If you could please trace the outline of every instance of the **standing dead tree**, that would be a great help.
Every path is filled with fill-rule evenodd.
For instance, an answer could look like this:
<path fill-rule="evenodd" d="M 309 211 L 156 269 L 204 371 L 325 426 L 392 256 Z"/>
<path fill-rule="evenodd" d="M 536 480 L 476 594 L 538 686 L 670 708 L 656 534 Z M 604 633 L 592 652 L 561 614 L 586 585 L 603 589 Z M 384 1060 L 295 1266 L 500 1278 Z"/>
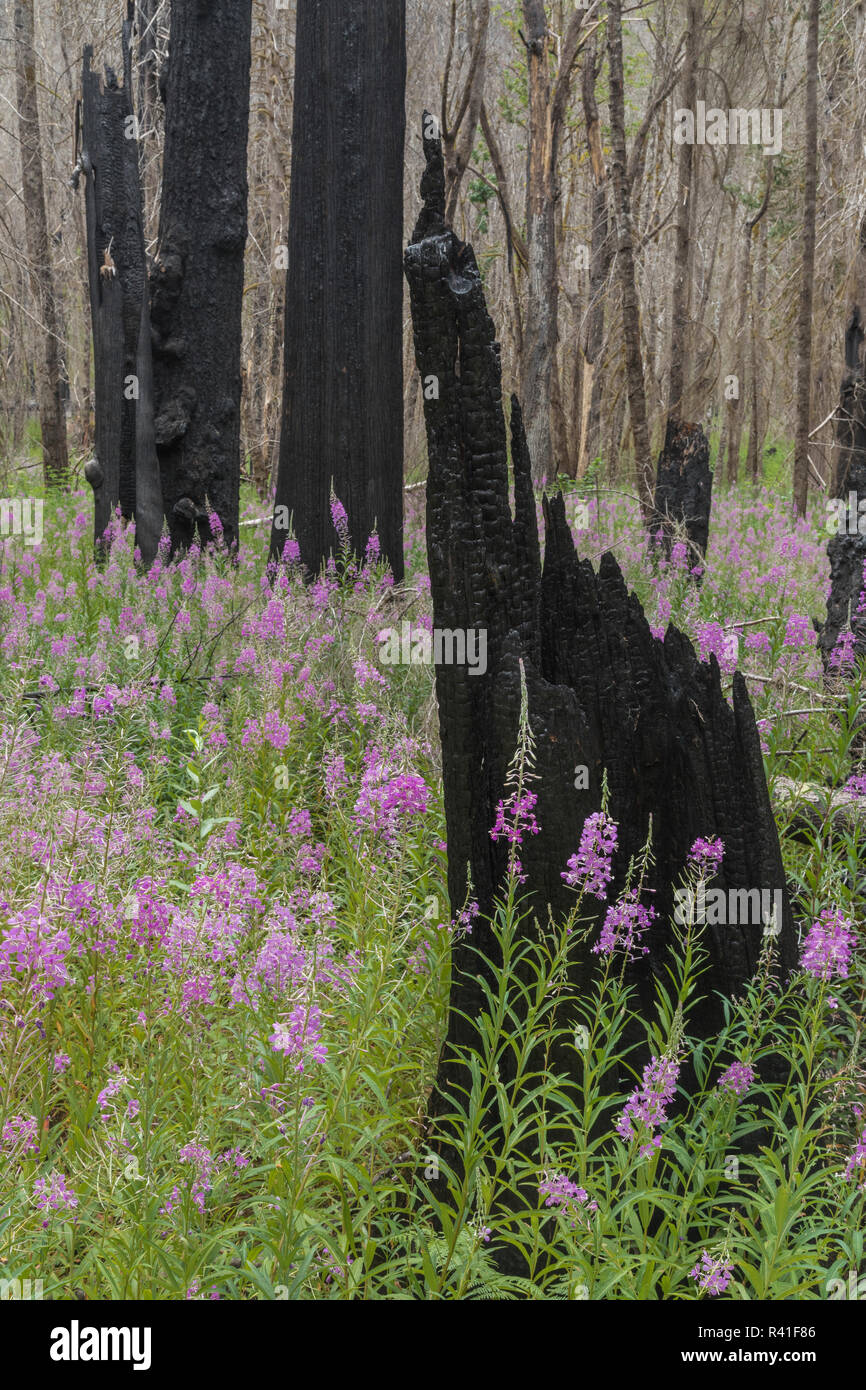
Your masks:
<path fill-rule="evenodd" d="M 283 414 L 271 555 L 280 557 L 292 524 L 306 568 L 316 574 L 335 544 L 330 512 L 331 488 L 346 508 L 352 542 L 361 549 L 375 529 L 396 580 L 403 576 L 403 431 L 401 250 L 402 244 L 405 71 L 405 0 L 299 0 L 298 11 L 286 293 Z"/>
<path fill-rule="evenodd" d="M 831 588 L 827 603 L 827 616 L 819 634 L 818 644 L 826 671 L 832 671 L 846 655 L 854 659 L 866 658 L 866 558 L 866 534 L 860 531 L 861 524 L 866 529 L 866 376 L 862 359 L 863 319 L 860 304 L 854 304 L 846 332 L 846 374 L 843 380 L 836 420 L 837 457 L 831 492 L 837 506 L 830 509 L 835 531 L 827 546 L 831 572 Z"/>
<path fill-rule="evenodd" d="M 197 528 L 203 543 L 211 538 L 210 512 L 218 514 L 228 546 L 237 543 L 240 475 L 241 317 L 247 225 L 247 142 L 250 90 L 252 0 L 173 0 L 171 7 L 170 52 L 166 97 L 164 166 L 158 254 L 151 275 L 151 316 L 155 401 L 155 431 L 166 515 L 174 551 L 190 544 Z"/>
<path fill-rule="evenodd" d="M 701 577 L 708 540 L 713 478 L 710 468 L 710 446 L 706 435 L 700 423 L 685 422 L 673 416 L 667 422 L 664 448 L 659 456 L 651 526 L 654 535 L 660 528 L 663 553 L 669 559 L 673 540 L 681 534 L 690 548 L 689 567 L 695 578 Z"/>
<path fill-rule="evenodd" d="M 95 426 L 95 457 L 84 470 L 94 492 L 94 529 L 98 547 L 118 503 L 124 518 L 136 518 L 136 542 L 146 565 L 154 559 L 162 528 L 162 502 L 154 440 L 147 281 L 135 119 L 133 107 L 130 45 L 131 15 L 123 28 L 124 81 L 122 87 L 109 67 L 103 74 L 91 69 L 92 47 L 85 48 L 82 81 L 82 149 L 77 166 L 85 173 L 85 203 L 94 363 Z"/>
<path fill-rule="evenodd" d="M 686 139 L 679 145 L 676 198 L 676 232 L 671 303 L 671 332 L 668 413 L 664 445 L 658 461 L 653 514 L 650 524 L 653 530 L 661 523 L 663 550 L 669 558 L 673 536 L 681 528 L 693 553 L 689 571 L 700 576 L 707 545 L 712 487 L 709 442 L 700 423 L 687 419 L 686 369 L 691 370 L 691 329 L 690 316 L 691 288 L 690 233 L 695 163 L 694 144 Z M 698 64 L 703 26 L 703 0 L 689 0 L 682 79 L 682 109 L 691 113 L 696 101 Z"/>
<path fill-rule="evenodd" d="M 529 458 L 519 405 L 511 401 L 514 515 L 510 508 L 506 432 L 502 407 L 500 354 L 472 247 L 460 242 L 444 220 L 444 170 L 440 143 L 427 139 L 422 191 L 424 206 L 405 256 L 419 372 L 438 381 L 438 393 L 424 400 L 428 443 L 427 534 L 435 628 L 486 633 L 487 667 L 483 676 L 457 664 L 439 664 L 436 671 L 449 857 L 448 890 L 456 914 L 471 890 L 482 910 L 470 942 L 457 941 L 453 947 L 451 1009 L 438 1086 L 440 1097 L 460 1082 L 455 1050 L 474 1046 L 474 1023 L 485 1007 L 477 950 L 495 965 L 498 949 L 492 927 L 484 922 L 503 883 L 508 847 L 490 837 L 520 727 L 522 662 L 534 748 L 539 832 L 520 848 L 528 903 L 546 921 L 548 908 L 564 917 L 572 901 L 561 874 L 578 844 L 584 820 L 601 805 L 603 776 L 608 776 L 611 814 L 621 828 L 615 891 L 623 890 L 628 859 L 641 853 L 651 828 L 654 866 L 647 881 L 658 915 L 647 939 L 650 954 L 627 968 L 646 1011 L 670 949 L 675 886 L 696 837 L 721 836 L 726 856 L 716 883 L 726 891 L 771 892 L 779 906 L 777 943 L 782 970 L 794 967 L 797 945 L 754 716 L 742 676 L 734 678 L 733 707 L 723 697 L 718 664 L 699 662 L 688 639 L 671 625 L 663 642 L 653 637 L 636 596 L 629 594 L 613 555 L 604 555 L 598 572 L 576 553 L 561 496 L 545 499 L 546 549 L 542 568 Z M 764 928 L 761 922 L 706 927 L 711 961 L 693 1023 L 705 1036 L 719 1029 L 723 998 L 742 988 L 757 966 Z M 588 945 L 576 950 L 572 978 L 584 988 L 598 964 Z M 561 1064 L 574 1068 L 574 1050 Z"/>

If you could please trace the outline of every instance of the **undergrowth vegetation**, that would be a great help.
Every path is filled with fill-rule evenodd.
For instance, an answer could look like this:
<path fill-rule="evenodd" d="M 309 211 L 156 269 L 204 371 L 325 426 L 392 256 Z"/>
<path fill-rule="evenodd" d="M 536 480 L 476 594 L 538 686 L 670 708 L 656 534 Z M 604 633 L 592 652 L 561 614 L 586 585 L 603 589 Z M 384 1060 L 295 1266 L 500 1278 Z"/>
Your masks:
<path fill-rule="evenodd" d="M 826 566 L 819 520 L 792 524 L 781 503 L 733 493 L 716 498 L 704 584 L 688 583 L 685 545 L 655 571 L 647 566 L 636 507 L 621 495 L 588 493 L 574 531 L 582 555 L 613 548 L 656 633 L 674 620 L 728 679 L 737 666 L 749 675 L 803 950 L 800 971 L 780 985 L 768 932 L 758 974 L 711 1041 L 689 1035 L 706 955 L 697 923 L 680 926 L 643 1033 L 654 1061 L 638 1067 L 623 1038 L 638 1009 L 622 969 L 640 934 L 610 933 L 591 992 L 575 997 L 566 964 L 583 932 L 590 848 L 598 868 L 616 835 L 602 808 L 574 862 L 575 908 L 567 922 L 529 922 L 516 865 L 504 886 L 493 927 L 503 954 L 460 1088 L 448 1097 L 449 1148 L 425 1121 L 447 1022 L 451 939 L 473 929 L 471 911 L 449 921 L 432 668 L 382 664 L 377 634 L 404 621 L 431 626 L 420 522 L 409 523 L 410 578 L 395 590 L 371 543 L 363 567 L 350 560 L 338 510 L 333 567 L 308 587 L 291 564 L 266 572 L 262 531 L 248 530 L 238 564 L 219 554 L 137 572 L 130 533 L 116 526 L 108 561 L 96 567 L 83 499 L 48 499 L 43 545 L 6 540 L 0 573 L 2 898 L 0 916 L 0 1275 L 40 1280 L 52 1298 L 810 1298 L 847 1297 L 850 1271 L 861 1272 L 866 1151 L 863 1074 L 863 845 L 860 675 L 841 654 L 834 685 L 823 683 L 812 624 L 825 603 Z M 850 787 L 855 814 L 804 813 L 798 787 Z M 724 847 L 698 842 L 682 883 L 699 885 Z M 530 737 L 517 756 L 513 808 L 528 807 Z M 760 1079 L 767 1056 L 783 1055 L 787 1076 L 772 1085 Z M 575 1065 L 563 1072 L 549 1062 L 554 1043 L 572 1047 Z M 698 1080 L 688 1097 L 677 1082 L 686 1058 Z M 617 1067 L 633 1078 L 625 1090 L 608 1086 Z"/>

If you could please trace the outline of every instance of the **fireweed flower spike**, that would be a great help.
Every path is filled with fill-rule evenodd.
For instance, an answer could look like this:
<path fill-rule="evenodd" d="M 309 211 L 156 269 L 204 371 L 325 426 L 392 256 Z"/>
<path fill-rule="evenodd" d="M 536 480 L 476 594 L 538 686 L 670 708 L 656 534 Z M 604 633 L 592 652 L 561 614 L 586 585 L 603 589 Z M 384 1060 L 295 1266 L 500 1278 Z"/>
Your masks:
<path fill-rule="evenodd" d="M 33 1196 L 38 1208 L 47 1213 L 54 1211 L 71 1213 L 78 1205 L 78 1199 L 73 1190 L 67 1185 L 65 1175 L 56 1169 L 46 1178 L 36 1178 L 33 1188 Z M 42 1225 L 48 1226 L 47 1219 Z"/>
<path fill-rule="evenodd" d="M 566 869 L 561 876 L 568 886 L 587 892 L 601 901 L 605 901 L 612 876 L 611 860 L 618 843 L 617 825 L 605 812 L 599 811 L 590 815 L 584 823 L 578 850 L 568 861 Z"/>
<path fill-rule="evenodd" d="M 838 909 L 827 909 L 823 911 L 812 927 L 804 943 L 799 966 L 820 981 L 828 981 L 836 975 L 847 979 L 852 952 L 857 940 L 853 926 Z"/>
<path fill-rule="evenodd" d="M 651 1157 L 655 1149 L 661 1148 L 661 1135 L 655 1132 L 668 1120 L 667 1107 L 674 1098 L 680 1065 L 676 1057 L 670 1056 L 657 1057 L 653 1056 L 643 1071 L 642 1084 L 634 1089 L 616 1125 L 617 1133 L 626 1141 L 637 1138 L 643 1139 L 639 1152 L 642 1157 Z"/>
<path fill-rule="evenodd" d="M 715 1296 L 726 1291 L 733 1272 L 733 1266 L 727 1258 L 726 1253 L 714 1259 L 707 1251 L 703 1249 L 700 1262 L 690 1272 L 690 1276 L 697 1281 L 699 1290 L 707 1293 L 711 1296 Z"/>
<path fill-rule="evenodd" d="M 591 948 L 594 954 L 610 954 L 621 950 L 631 961 L 649 953 L 649 947 L 639 945 L 641 938 L 656 915 L 654 908 L 644 908 L 638 900 L 637 889 L 630 889 L 618 903 L 608 909 L 598 942 Z"/>
<path fill-rule="evenodd" d="M 281 1052 L 289 1058 L 298 1058 L 295 1069 L 302 1074 L 307 1060 L 323 1064 L 327 1055 L 327 1047 L 320 1041 L 322 1036 L 321 1015 L 318 1005 L 312 1003 L 305 1007 L 299 1004 L 292 1011 L 286 1023 L 278 1022 L 269 1040 L 274 1051 Z"/>
<path fill-rule="evenodd" d="M 526 832 L 537 836 L 540 828 L 534 814 L 534 809 L 537 803 L 537 795 L 527 789 L 521 796 L 515 793 L 505 801 L 500 800 L 497 806 L 496 820 L 490 832 L 490 838 L 495 841 L 502 837 L 515 846 L 521 846 Z"/>
<path fill-rule="evenodd" d="M 745 1095 L 755 1078 L 755 1071 L 749 1063 L 735 1062 L 727 1069 L 719 1079 L 717 1086 L 719 1090 L 734 1095 L 739 1098 Z"/>
<path fill-rule="evenodd" d="M 348 516 L 345 507 L 332 491 L 330 502 L 330 509 L 333 524 L 342 546 L 347 546 L 349 542 Z"/>
<path fill-rule="evenodd" d="M 719 837 L 709 840 L 700 836 L 694 843 L 689 853 L 689 861 L 710 876 L 716 873 L 720 867 L 724 856 L 724 844 Z"/>
<path fill-rule="evenodd" d="M 849 1182 L 857 1181 L 858 1190 L 866 1194 L 866 1128 L 864 1128 L 856 1145 L 853 1153 L 848 1160 L 845 1171 L 845 1179 Z"/>
<path fill-rule="evenodd" d="M 520 861 L 516 856 L 516 850 L 520 848 L 526 834 L 537 835 L 541 830 L 534 813 L 537 802 L 537 796 L 533 791 L 525 790 L 521 793 L 516 790 L 507 800 L 498 802 L 495 822 L 489 833 L 492 840 L 497 841 L 503 837 L 510 845 L 510 861 L 519 882 L 523 884 L 526 880 Z"/>
<path fill-rule="evenodd" d="M 539 1184 L 539 1195 L 545 1198 L 544 1205 L 549 1208 L 556 1207 L 569 1211 L 574 1210 L 574 1204 L 582 1205 L 588 1202 L 588 1194 L 585 1189 L 572 1182 L 562 1172 L 545 1176 Z M 596 1200 L 587 1204 L 587 1211 L 594 1212 L 599 1209 Z"/>

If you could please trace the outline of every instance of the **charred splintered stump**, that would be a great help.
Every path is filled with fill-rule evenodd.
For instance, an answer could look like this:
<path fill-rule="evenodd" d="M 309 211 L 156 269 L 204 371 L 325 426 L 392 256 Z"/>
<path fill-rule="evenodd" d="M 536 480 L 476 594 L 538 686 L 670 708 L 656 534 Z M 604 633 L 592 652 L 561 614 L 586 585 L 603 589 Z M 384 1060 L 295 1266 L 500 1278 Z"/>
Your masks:
<path fill-rule="evenodd" d="M 712 494 L 712 475 L 709 465 L 709 442 L 700 424 L 689 423 L 672 418 L 667 421 L 665 444 L 659 457 L 653 511 L 650 523 L 653 536 L 661 529 L 661 545 L 665 558 L 669 559 L 674 538 L 681 534 L 689 548 L 689 568 L 702 567 L 707 547 Z"/>
<path fill-rule="evenodd" d="M 177 504 L 186 497 L 198 512 L 213 510 L 220 517 L 227 545 L 237 543 L 240 475 L 241 319 L 247 227 L 247 156 L 251 47 L 251 0 L 174 0 L 171 7 L 170 56 L 165 119 L 165 147 L 158 255 L 150 279 L 155 401 L 155 438 L 160 464 L 165 512 L 174 552 L 188 545 L 191 531 Z"/>
<path fill-rule="evenodd" d="M 95 537 L 98 547 L 117 504 L 125 518 L 136 517 L 136 541 L 146 562 L 155 556 L 162 525 L 162 510 L 156 456 L 152 438 L 152 396 L 150 392 L 150 345 L 141 329 L 147 318 L 147 283 L 137 151 L 131 95 L 130 19 L 123 26 L 124 81 L 122 87 L 109 67 L 103 75 L 91 69 L 92 48 L 85 48 L 82 81 L 82 150 L 78 166 L 86 175 L 85 198 L 89 280 L 93 339 L 95 399 L 95 466 L 84 474 L 94 491 Z"/>
<path fill-rule="evenodd" d="M 428 447 L 427 535 L 435 627 L 485 633 L 486 669 L 444 664 L 436 667 L 452 908 L 460 911 L 470 882 L 482 912 L 470 941 L 455 943 L 448 1039 L 437 1084 L 440 1097 L 462 1082 L 452 1048 L 478 1046 L 472 1023 L 485 1008 L 476 947 L 496 963 L 495 941 L 483 921 L 503 883 L 508 846 L 489 837 L 518 735 L 523 663 L 535 754 L 538 836 L 527 836 L 520 852 L 529 903 L 541 919 L 566 914 L 575 899 L 561 877 L 588 815 L 600 808 L 604 773 L 620 838 L 610 899 L 624 888 L 629 857 L 640 853 L 652 824 L 653 866 L 646 881 L 658 916 L 645 939 L 649 954 L 627 968 L 647 1016 L 672 946 L 675 891 L 695 839 L 721 836 L 726 850 L 703 935 L 711 959 L 689 1027 L 705 1037 L 717 1031 L 723 1020 L 722 999 L 740 991 L 755 971 L 769 918 L 783 974 L 795 966 L 797 943 L 754 716 L 742 676 L 735 677 L 732 707 L 723 696 L 718 664 L 701 664 L 687 638 L 671 625 L 663 642 L 653 638 L 637 598 L 628 591 L 613 555 L 604 555 L 598 571 L 576 554 L 561 495 L 545 501 L 546 549 L 542 568 L 528 453 L 517 401 L 511 407 L 514 512 L 511 508 L 499 351 L 472 250 L 444 222 L 444 177 L 440 143 L 425 139 L 424 207 L 405 257 L 418 367 L 425 380 L 436 378 L 437 391 L 424 394 Z M 573 982 L 583 991 L 599 967 L 594 932 L 573 959 Z M 572 1047 L 554 1060 L 571 1073 L 581 1063 Z M 590 897 L 587 907 L 599 926 L 606 907 Z M 693 1074 L 686 1058 L 680 1078 L 689 1087 Z"/>
<path fill-rule="evenodd" d="M 855 659 L 866 658 L 866 610 L 858 612 L 863 591 L 866 565 L 866 383 L 862 369 L 856 365 L 858 335 L 862 338 L 858 314 L 849 326 L 847 341 L 849 360 L 852 354 L 856 362 L 843 381 L 836 423 L 837 462 L 834 475 L 829 519 L 834 532 L 827 546 L 831 570 L 831 591 L 827 603 L 827 616 L 819 635 L 818 644 L 826 671 L 832 669 L 840 638 Z"/>

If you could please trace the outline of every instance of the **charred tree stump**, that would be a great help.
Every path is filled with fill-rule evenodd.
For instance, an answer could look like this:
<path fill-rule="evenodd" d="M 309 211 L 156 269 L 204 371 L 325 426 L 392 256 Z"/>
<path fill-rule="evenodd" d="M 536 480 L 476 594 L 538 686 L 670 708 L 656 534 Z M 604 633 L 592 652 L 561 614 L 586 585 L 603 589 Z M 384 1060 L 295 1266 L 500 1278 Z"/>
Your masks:
<path fill-rule="evenodd" d="M 836 504 L 829 515 L 834 531 L 827 548 L 831 570 L 831 591 L 827 603 L 827 617 L 819 633 L 818 644 L 826 672 L 831 672 L 833 655 L 846 629 L 852 633 L 851 655 L 858 660 L 866 659 L 866 607 L 858 613 L 861 595 L 866 587 L 866 433 L 866 378 L 858 360 L 863 335 L 859 312 L 854 310 L 846 336 L 846 356 L 849 369 L 842 383 L 836 426 L 837 462 L 834 472 L 832 499 Z"/>
<path fill-rule="evenodd" d="M 337 542 L 330 514 L 331 487 L 346 509 L 353 547 L 361 552 L 374 528 L 396 580 L 403 577 L 403 476 L 402 279 L 405 52 L 405 0 L 298 0 L 287 280 L 283 412 L 271 556 L 280 558 L 292 524 L 305 568 L 316 574 Z"/>
<path fill-rule="evenodd" d="M 683 533 L 690 551 L 689 568 L 700 567 L 697 579 L 701 576 L 707 547 L 712 494 L 712 475 L 709 465 L 709 442 L 701 425 L 668 418 L 664 448 L 659 456 L 651 528 L 654 538 L 657 531 L 661 529 L 661 548 L 666 559 L 670 558 L 672 545 L 678 533 Z"/>
<path fill-rule="evenodd" d="M 440 1098 L 461 1081 L 453 1049 L 477 1045 L 472 1022 L 485 1006 L 476 948 L 495 964 L 496 942 L 485 920 L 503 883 L 507 848 L 489 838 L 518 736 L 523 662 L 535 754 L 538 836 L 529 836 L 520 851 L 529 902 L 545 921 L 548 907 L 564 918 L 574 899 L 560 876 L 577 847 L 585 818 L 601 806 L 603 773 L 608 773 L 610 813 L 620 826 L 611 901 L 622 890 L 629 858 L 640 853 L 652 822 L 654 865 L 648 882 L 658 916 L 645 940 L 650 952 L 626 970 L 647 1012 L 671 945 L 675 889 L 695 838 L 721 836 L 725 858 L 714 885 L 724 890 L 763 890 L 778 909 L 776 944 L 782 972 L 796 965 L 797 943 L 753 711 L 742 676 L 734 678 L 733 707 L 723 697 L 718 664 L 701 664 L 687 638 L 671 625 L 663 642 L 654 638 L 611 553 L 603 556 L 598 572 L 576 553 L 561 496 L 545 499 L 546 550 L 542 568 L 528 453 L 518 404 L 511 402 L 514 509 L 511 513 L 499 350 L 472 248 L 460 242 L 444 221 L 444 174 L 440 142 L 425 139 L 424 206 L 405 256 L 419 372 L 438 381 L 438 394 L 424 396 L 428 447 L 427 534 L 435 628 L 486 631 L 487 668 L 483 676 L 457 664 L 436 666 L 452 909 L 460 912 L 470 883 L 482 911 L 470 940 L 453 945 L 450 1023 L 437 1086 Z M 758 965 L 765 922 L 704 927 L 711 962 L 690 1027 L 705 1037 L 717 1032 L 724 1018 L 721 999 L 740 990 Z M 583 990 L 599 965 L 588 943 L 572 967 L 574 982 Z M 571 1071 L 578 1063 L 571 1048 L 556 1060 Z M 693 1075 L 686 1061 L 680 1078 L 687 1087 Z M 590 899 L 600 923 L 605 907 Z"/>
<path fill-rule="evenodd" d="M 251 0 L 172 0 L 169 69 L 167 83 L 163 180 L 158 257 L 151 273 L 151 332 L 153 349 L 156 439 L 166 514 L 174 552 L 191 544 L 196 523 L 203 544 L 210 540 L 209 510 L 218 514 L 227 545 L 237 544 L 240 474 L 241 317 L 247 225 L 247 142 L 250 92 Z"/>
<path fill-rule="evenodd" d="M 133 114 L 130 45 L 130 20 L 123 25 L 124 85 L 119 86 L 114 72 L 107 67 L 104 75 L 91 69 L 92 47 L 85 47 L 82 80 L 82 151 L 79 166 L 86 174 L 85 199 L 90 299 L 93 336 L 95 402 L 95 456 L 84 472 L 94 491 L 94 526 L 97 549 L 118 503 L 125 519 L 135 517 L 137 543 L 146 564 L 155 556 L 162 525 L 162 508 L 152 423 L 153 402 L 150 387 L 150 344 L 141 327 L 147 320 L 147 283 L 137 145 Z"/>

